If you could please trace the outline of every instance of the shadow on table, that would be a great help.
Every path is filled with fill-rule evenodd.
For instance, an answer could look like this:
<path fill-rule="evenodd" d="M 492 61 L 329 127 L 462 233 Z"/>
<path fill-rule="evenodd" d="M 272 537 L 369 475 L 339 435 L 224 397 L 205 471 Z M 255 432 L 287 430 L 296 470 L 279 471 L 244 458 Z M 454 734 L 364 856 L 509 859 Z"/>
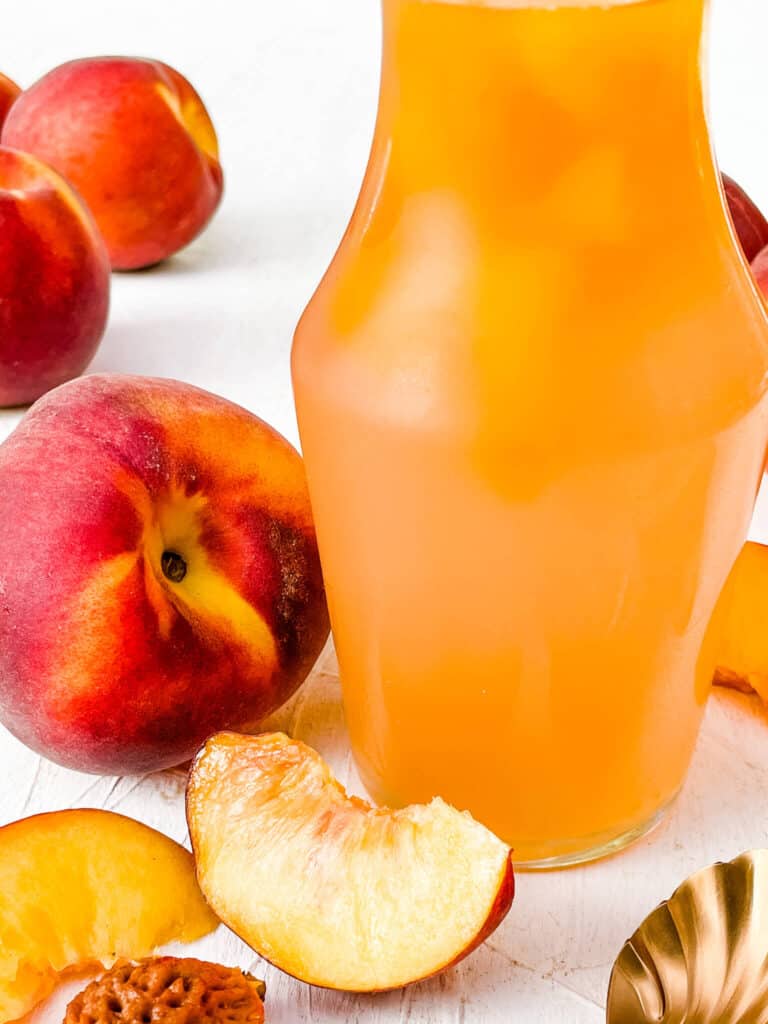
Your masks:
<path fill-rule="evenodd" d="M 223 214 L 214 219 L 205 231 L 182 250 L 163 261 L 139 269 L 114 272 L 118 281 L 140 280 L 149 277 L 177 277 L 215 271 L 227 271 L 251 262 L 248 251 L 249 247 L 242 244 L 242 236 L 247 227 L 239 220 Z"/>

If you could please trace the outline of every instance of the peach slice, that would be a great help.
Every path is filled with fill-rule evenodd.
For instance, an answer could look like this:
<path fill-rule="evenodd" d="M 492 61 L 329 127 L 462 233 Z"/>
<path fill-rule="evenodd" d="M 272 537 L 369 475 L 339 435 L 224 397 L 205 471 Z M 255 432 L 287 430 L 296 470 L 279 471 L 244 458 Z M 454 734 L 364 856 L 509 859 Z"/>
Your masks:
<path fill-rule="evenodd" d="M 366 992 L 394 989 L 431 976 L 459 961 L 485 940 L 504 919 L 514 899 L 514 881 L 510 848 L 472 818 L 437 799 L 427 806 L 412 806 L 402 810 L 375 809 L 362 800 L 348 796 L 319 755 L 309 747 L 280 733 L 254 737 L 222 732 L 208 740 L 193 763 L 187 794 L 187 812 L 199 882 L 208 902 L 225 923 L 263 957 L 303 982 L 343 991 Z"/>
<path fill-rule="evenodd" d="M 742 550 L 729 580 L 728 587 L 723 599 L 718 666 L 715 673 L 715 684 L 750 693 L 755 691 L 768 702 L 768 546 L 748 541 Z"/>
<path fill-rule="evenodd" d="M 172 940 L 191 941 L 211 932 L 218 923 L 206 905 L 195 882 L 192 859 L 188 852 L 165 836 L 133 820 L 106 811 L 77 810 L 38 815 L 0 828 L 0 1022 L 18 1020 L 54 990 L 64 970 L 92 963 L 110 964 L 118 958 L 140 958 Z"/>

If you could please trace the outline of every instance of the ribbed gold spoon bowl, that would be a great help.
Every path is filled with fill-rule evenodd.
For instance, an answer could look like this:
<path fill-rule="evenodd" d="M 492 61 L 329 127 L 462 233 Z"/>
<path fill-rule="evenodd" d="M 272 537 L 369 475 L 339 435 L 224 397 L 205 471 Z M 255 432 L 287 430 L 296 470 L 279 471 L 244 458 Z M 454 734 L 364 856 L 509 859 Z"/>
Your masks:
<path fill-rule="evenodd" d="M 768 849 L 745 854 L 730 863 L 719 863 L 692 876 L 644 922 L 622 950 L 612 973 L 608 999 L 607 1024 L 768 1024 Z"/>

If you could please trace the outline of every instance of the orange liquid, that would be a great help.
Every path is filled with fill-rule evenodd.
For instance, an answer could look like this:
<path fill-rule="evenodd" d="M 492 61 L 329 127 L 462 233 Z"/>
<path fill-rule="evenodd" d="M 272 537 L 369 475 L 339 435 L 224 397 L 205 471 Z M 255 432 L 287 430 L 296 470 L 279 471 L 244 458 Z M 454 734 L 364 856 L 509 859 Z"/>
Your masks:
<path fill-rule="evenodd" d="M 376 799 L 395 806 L 440 795 L 479 818 L 515 846 L 520 862 L 564 863 L 603 853 L 645 830 L 676 795 L 689 766 L 714 668 L 713 610 L 746 534 L 762 466 L 767 427 L 768 332 L 765 313 L 731 234 L 708 137 L 699 71 L 703 0 L 643 0 L 604 6 L 385 0 L 385 52 L 381 104 L 371 162 L 350 230 L 296 334 L 294 383 L 353 747 L 364 780 Z"/>

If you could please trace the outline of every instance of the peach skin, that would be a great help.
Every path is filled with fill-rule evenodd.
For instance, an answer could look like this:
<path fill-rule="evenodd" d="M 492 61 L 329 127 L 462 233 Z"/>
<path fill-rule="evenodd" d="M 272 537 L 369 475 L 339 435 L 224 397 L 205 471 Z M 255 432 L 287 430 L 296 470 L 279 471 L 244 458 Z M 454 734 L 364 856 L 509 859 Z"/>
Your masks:
<path fill-rule="evenodd" d="M 751 265 L 752 272 L 764 298 L 768 301 L 768 245 L 758 253 Z"/>
<path fill-rule="evenodd" d="M 215 130 L 200 97 L 182 75 L 159 61 L 134 58 L 104 57 L 73 61 L 56 68 L 23 93 L 12 108 L 3 131 L 3 143 L 34 153 L 70 180 L 88 203 L 105 239 L 114 269 L 131 270 L 159 263 L 188 244 L 204 229 L 220 202 L 224 185 Z"/>
<path fill-rule="evenodd" d="M 0 407 L 32 402 L 48 390 L 80 374 L 90 362 L 104 333 L 108 316 L 110 283 L 109 260 L 102 240 L 90 214 L 68 183 L 50 168 L 32 156 L 0 147 Z"/>
<path fill-rule="evenodd" d="M 0 128 L 1 130 L 9 109 L 21 92 L 20 88 L 10 79 L 6 76 L 0 73 Z"/>
<path fill-rule="evenodd" d="M 163 769 L 187 761 L 207 736 L 221 728 L 250 729 L 287 700 L 304 680 L 329 635 L 328 617 L 302 460 L 284 438 L 258 418 L 223 399 L 178 381 L 96 374 L 61 387 L 38 402 L 0 449 L 0 522 L 15 524 L 0 534 L 0 720 L 25 744 L 63 765 L 92 773 L 131 774 Z"/>
<path fill-rule="evenodd" d="M 768 245 L 768 223 L 760 210 L 743 188 L 734 179 L 723 173 L 723 185 L 731 217 L 738 240 L 748 261 L 752 262 L 761 250 Z"/>

